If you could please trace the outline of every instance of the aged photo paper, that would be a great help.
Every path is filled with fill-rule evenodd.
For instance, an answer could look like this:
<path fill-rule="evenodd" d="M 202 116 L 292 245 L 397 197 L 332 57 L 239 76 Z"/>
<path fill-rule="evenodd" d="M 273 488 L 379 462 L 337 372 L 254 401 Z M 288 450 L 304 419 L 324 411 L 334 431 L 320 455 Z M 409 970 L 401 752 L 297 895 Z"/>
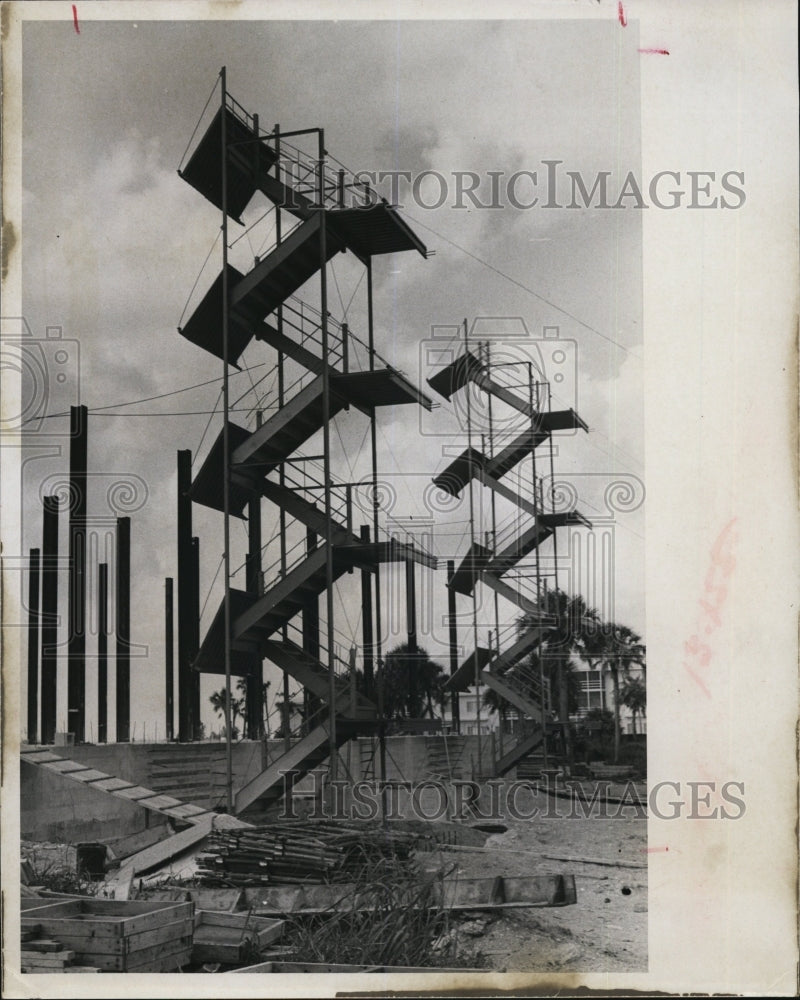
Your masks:
<path fill-rule="evenodd" d="M 797 10 L 788 0 L 556 0 L 488 5 L 447 2 L 46 2 L 2 3 L 2 307 L 0 311 L 0 614 L 2 618 L 2 991 L 9 997 L 297 996 L 627 993 L 797 995 L 797 489 L 798 183 Z M 368 872 L 370 889 L 341 895 Z"/>

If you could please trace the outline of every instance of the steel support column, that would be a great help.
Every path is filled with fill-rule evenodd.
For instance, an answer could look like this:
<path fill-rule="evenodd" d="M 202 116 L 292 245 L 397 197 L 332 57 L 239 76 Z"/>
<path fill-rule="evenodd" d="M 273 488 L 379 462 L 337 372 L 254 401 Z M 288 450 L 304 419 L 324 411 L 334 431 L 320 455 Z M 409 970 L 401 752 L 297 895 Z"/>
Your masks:
<path fill-rule="evenodd" d="M 41 627 L 42 648 L 40 738 L 42 743 L 51 744 L 55 741 L 57 697 L 58 560 L 59 556 L 58 533 L 58 519 L 60 504 L 58 496 L 45 496 L 43 500 L 42 579 L 42 604 Z"/>
<path fill-rule="evenodd" d="M 192 502 L 190 497 L 192 454 L 189 450 L 177 451 L 177 556 L 178 572 L 177 576 L 178 648 L 178 741 L 189 742 L 194 738 L 192 721 L 193 709 L 193 693 L 197 678 L 191 666 L 193 626 L 192 615 L 194 605 L 193 592 L 192 527 Z"/>
<path fill-rule="evenodd" d="M 85 741 L 85 661 L 86 639 L 86 531 L 87 505 L 87 438 L 88 410 L 86 406 L 72 406 L 70 410 L 70 478 L 69 541 L 68 610 L 68 684 L 67 731 L 73 735 L 76 745 Z"/>
<path fill-rule="evenodd" d="M 28 607 L 27 692 L 27 743 L 36 745 L 38 738 L 39 657 L 40 583 L 40 549 L 32 548 L 29 554 Z"/>
<path fill-rule="evenodd" d="M 98 743 L 106 743 L 108 738 L 107 731 L 107 701 L 108 697 L 107 680 L 108 658 L 108 563 L 100 563 L 98 569 L 98 642 L 97 646 L 98 666 L 97 690 L 98 694 Z"/>
<path fill-rule="evenodd" d="M 457 670 L 459 665 L 458 660 L 456 603 L 456 594 L 454 588 L 448 587 L 448 613 L 450 672 L 451 677 Z M 451 695 L 451 709 L 453 726 L 456 733 L 460 734 L 461 729 L 460 718 L 460 697 L 459 692 L 454 690 Z M 447 580 L 451 579 L 455 572 L 455 560 L 447 560 Z"/>
<path fill-rule="evenodd" d="M 167 577 L 165 581 L 165 707 L 166 738 L 170 743 L 174 737 L 174 615 L 173 578 Z"/>
<path fill-rule="evenodd" d="M 130 738 L 130 529 L 131 523 L 129 517 L 119 517 L 117 522 L 116 585 L 116 739 L 118 743 L 129 742 Z"/>

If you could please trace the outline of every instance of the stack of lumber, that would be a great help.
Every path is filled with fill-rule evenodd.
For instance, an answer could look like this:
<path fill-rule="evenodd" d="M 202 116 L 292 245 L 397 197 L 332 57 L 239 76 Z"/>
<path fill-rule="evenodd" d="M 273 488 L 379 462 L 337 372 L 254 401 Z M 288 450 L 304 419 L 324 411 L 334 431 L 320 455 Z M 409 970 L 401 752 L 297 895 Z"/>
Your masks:
<path fill-rule="evenodd" d="M 257 886 L 291 883 L 316 883 L 349 881 L 366 866 L 388 857 L 407 859 L 418 839 L 416 835 L 398 831 L 386 831 L 380 827 L 329 820 L 306 823 L 299 821 L 286 821 L 249 829 L 217 831 L 209 837 L 205 853 L 198 858 L 200 884 L 210 886 Z"/>
<path fill-rule="evenodd" d="M 110 900 L 86 897 L 58 902 L 41 901 L 47 905 L 25 908 L 21 914 L 22 934 L 37 932 L 30 940 L 40 939 L 59 943 L 61 952 L 47 951 L 51 971 L 70 971 L 66 968 L 54 968 L 59 959 L 49 956 L 60 955 L 64 963 L 71 962 L 109 972 L 173 972 L 190 961 L 193 935 L 194 903 L 182 903 Z M 23 946 L 23 957 L 27 952 L 27 941 Z"/>
<path fill-rule="evenodd" d="M 60 942 L 43 936 L 41 928 L 37 925 L 22 929 L 21 938 L 21 972 L 30 974 L 51 973 L 89 973 L 100 972 L 95 967 L 76 964 L 74 951 L 66 949 Z"/>

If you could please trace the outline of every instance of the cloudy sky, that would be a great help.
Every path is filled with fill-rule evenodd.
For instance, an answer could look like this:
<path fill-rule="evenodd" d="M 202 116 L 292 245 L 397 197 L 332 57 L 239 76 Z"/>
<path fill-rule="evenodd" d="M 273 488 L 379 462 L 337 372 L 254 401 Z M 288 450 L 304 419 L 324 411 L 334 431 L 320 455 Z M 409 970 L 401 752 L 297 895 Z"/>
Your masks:
<path fill-rule="evenodd" d="M 426 342 L 464 319 L 507 318 L 503 328 L 528 331 L 525 347 L 498 341 L 497 353 L 531 352 L 544 327 L 558 327 L 572 374 L 554 391 L 554 406 L 573 405 L 590 426 L 590 434 L 558 438 L 555 470 L 577 487 L 579 509 L 613 531 L 614 563 L 598 573 L 614 583 L 613 605 L 588 579 L 579 586 L 591 602 L 644 634 L 644 519 L 642 509 L 614 512 L 613 525 L 604 498 L 622 482 L 634 508 L 643 490 L 641 215 L 630 199 L 618 211 L 563 207 L 570 200 L 564 172 L 556 199 L 561 207 L 544 209 L 545 194 L 522 175 L 515 190 L 519 204 L 539 193 L 541 204 L 526 210 L 501 196 L 501 208 L 457 207 L 454 172 L 471 171 L 479 176 L 481 202 L 488 199 L 490 172 L 534 171 L 543 185 L 546 159 L 581 173 L 588 188 L 601 170 L 615 193 L 629 170 L 640 171 L 639 55 L 636 25 L 623 33 L 615 21 L 83 22 L 26 23 L 23 32 L 23 313 L 38 338 L 49 325 L 61 327 L 80 383 L 52 389 L 51 414 L 80 399 L 90 410 L 89 464 L 99 484 L 90 497 L 90 515 L 101 519 L 108 486 L 120 478 L 133 478 L 133 641 L 145 647 L 132 666 L 132 724 L 163 732 L 163 577 L 175 576 L 175 454 L 182 447 L 196 451 L 219 395 L 220 362 L 182 339 L 175 330 L 220 270 L 219 213 L 176 174 L 221 66 L 227 66 L 229 91 L 264 127 L 279 123 L 282 130 L 324 126 L 328 151 L 353 170 L 434 171 L 441 175 L 448 195 L 438 208 L 439 180 L 399 188 L 406 219 L 433 254 L 427 261 L 411 253 L 374 259 L 376 343 L 382 355 L 422 386 L 428 370 Z M 435 505 L 434 550 L 443 559 L 458 558 L 468 543 L 467 506 L 440 502 L 429 490 L 430 478 L 466 443 L 446 403 L 421 419 L 414 408 L 397 408 L 380 414 L 378 448 L 381 477 L 392 486 L 396 520 L 429 518 Z M 360 268 L 337 257 L 329 277 L 329 311 L 366 335 L 366 296 Z M 221 517 L 195 506 L 195 533 L 200 535 L 205 628 L 219 601 L 219 576 L 211 587 L 222 553 Z M 67 470 L 67 455 L 30 454 L 23 476 L 25 548 L 40 543 L 38 497 L 47 478 Z M 368 469 L 369 449 L 358 450 L 368 424 L 357 412 L 343 414 L 333 435 L 334 470 L 359 480 Z M 441 616 L 446 606 L 443 571 L 426 580 L 431 610 L 423 615 L 422 643 L 445 663 Z M 231 259 L 242 271 L 270 244 L 274 213 L 235 244 Z M 345 640 L 358 633 L 358 595 L 345 584 L 337 600 L 337 627 Z M 243 359 L 256 379 L 271 355 L 264 346 L 250 345 Z M 42 445 L 66 428 L 64 417 L 47 420 L 36 442 Z M 386 622 L 388 642 L 402 640 L 406 622 L 399 613 Z M 96 718 L 94 668 L 87 671 L 89 724 Z M 243 557 L 244 532 L 234 523 L 234 569 Z M 248 389 L 248 374 L 234 375 L 231 399 Z M 212 417 L 204 449 L 219 430 L 219 415 Z M 265 540 L 275 520 L 265 503 Z M 499 329 L 498 321 L 476 325 L 475 332 Z M 263 206 L 255 202 L 247 219 L 258 219 Z"/>

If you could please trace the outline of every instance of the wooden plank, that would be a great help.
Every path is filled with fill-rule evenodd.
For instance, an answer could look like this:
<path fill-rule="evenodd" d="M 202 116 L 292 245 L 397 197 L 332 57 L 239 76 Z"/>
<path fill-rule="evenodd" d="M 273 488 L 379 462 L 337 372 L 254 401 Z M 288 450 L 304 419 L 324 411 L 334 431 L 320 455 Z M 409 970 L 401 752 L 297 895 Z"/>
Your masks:
<path fill-rule="evenodd" d="M 192 847 L 207 836 L 213 828 L 214 818 L 211 813 L 202 816 L 189 828 L 145 849 L 128 859 L 125 867 L 130 869 L 134 874 L 138 874 L 156 866 L 164 863 L 183 851 Z"/>
<path fill-rule="evenodd" d="M 63 944 L 59 941 L 50 940 L 41 938 L 31 940 L 26 938 L 23 931 L 22 940 L 27 946 L 25 951 L 46 952 L 57 952 L 63 949 Z"/>
<path fill-rule="evenodd" d="M 269 961 L 254 965 L 230 970 L 234 973 L 254 973 L 258 974 L 265 973 L 273 973 L 273 962 Z"/>
<path fill-rule="evenodd" d="M 631 862 L 615 859 L 589 858 L 585 858 L 574 856 L 553 855 L 549 854 L 542 854 L 541 857 L 551 860 L 580 864 L 588 864 L 601 866 L 630 868 L 647 870 L 648 865 L 636 862 Z"/>
<path fill-rule="evenodd" d="M 144 971 L 153 970 L 153 966 L 167 964 L 175 968 L 179 964 L 188 964 L 191 958 L 192 942 L 192 936 L 190 935 L 175 942 L 170 942 L 168 946 L 159 945 L 146 949 L 128 957 L 125 967 L 127 971 Z"/>
<path fill-rule="evenodd" d="M 180 919 L 192 918 L 194 908 L 192 903 L 149 903 L 138 901 L 92 900 L 95 908 L 105 903 L 105 910 L 88 909 L 86 904 L 58 903 L 45 915 L 44 909 L 33 911 L 36 915 L 35 922 L 40 924 L 42 932 L 62 941 L 65 937 L 102 938 L 124 937 L 165 925 Z M 24 915 L 21 922 L 24 929 L 27 921 Z M 125 912 L 124 907 L 131 907 L 129 913 Z"/>
<path fill-rule="evenodd" d="M 76 952 L 76 961 L 82 964 L 92 965 L 102 970 L 123 972 L 138 969 L 145 971 L 159 960 L 165 957 L 187 955 L 191 953 L 192 936 L 190 934 L 182 938 L 154 945 L 148 948 L 139 950 L 131 955 L 120 954 L 97 953 L 90 951 Z"/>
<path fill-rule="evenodd" d="M 146 964 L 140 965 L 129 966 L 126 971 L 131 972 L 177 972 L 185 966 L 189 965 L 191 961 L 191 949 L 185 948 L 179 952 L 174 953 L 155 961 L 149 960 Z"/>
<path fill-rule="evenodd" d="M 46 966 L 56 966 L 63 965 L 73 959 L 75 954 L 73 950 L 63 950 L 56 952 L 42 954 L 34 951 L 28 951 L 26 950 L 21 952 L 21 962 L 28 964 L 36 964 Z"/>
<path fill-rule="evenodd" d="M 190 917 L 149 930 L 143 930 L 131 935 L 111 937 L 107 936 L 93 936 L 69 934 L 62 934 L 63 945 L 83 955 L 132 955 L 160 943 L 167 944 L 173 940 L 178 940 L 193 934 L 194 927 L 193 918 Z"/>
<path fill-rule="evenodd" d="M 240 889 L 212 888 L 193 888 L 188 891 L 198 910 L 221 912 L 233 912 L 245 908 L 245 893 Z"/>

